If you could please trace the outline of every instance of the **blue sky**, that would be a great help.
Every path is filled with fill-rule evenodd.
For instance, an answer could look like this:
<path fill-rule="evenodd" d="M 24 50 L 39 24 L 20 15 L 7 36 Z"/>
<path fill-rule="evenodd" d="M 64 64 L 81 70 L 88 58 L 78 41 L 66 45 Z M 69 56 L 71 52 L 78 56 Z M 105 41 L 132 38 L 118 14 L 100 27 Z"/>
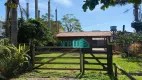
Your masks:
<path fill-rule="evenodd" d="M 128 12 L 124 14 L 123 12 L 127 9 L 129 9 L 133 7 L 132 5 L 128 5 L 121 7 L 122 6 L 111 7 L 104 11 L 100 9 L 101 4 L 100 6 L 99 4 L 93 11 L 88 10 L 87 12 L 83 12 L 82 5 L 84 0 L 51 0 L 51 8 L 53 16 L 55 13 L 55 9 L 58 8 L 58 18 L 60 21 L 64 14 L 74 14 L 80 21 L 82 29 L 85 31 L 99 30 L 104 31 L 110 30 L 110 26 L 117 26 L 118 31 L 119 30 L 122 30 L 122 26 L 125 25 L 126 25 L 126 30 L 132 32 L 133 30 L 133 28 L 131 28 L 131 23 L 134 19 L 133 14 L 133 9 L 132 9 Z M 34 17 L 35 16 L 34 11 L 34 0 L 20 0 L 20 4 L 21 4 L 23 8 L 26 8 L 26 3 L 29 2 L 30 4 L 30 17 Z M 41 11 L 41 15 L 47 13 L 48 9 L 48 0 L 39 0 L 39 8 Z M 3 18 L 4 20 L 5 16 L 5 8 L 4 4 L 6 0 L 0 0 L 0 16 L 4 17 Z"/>

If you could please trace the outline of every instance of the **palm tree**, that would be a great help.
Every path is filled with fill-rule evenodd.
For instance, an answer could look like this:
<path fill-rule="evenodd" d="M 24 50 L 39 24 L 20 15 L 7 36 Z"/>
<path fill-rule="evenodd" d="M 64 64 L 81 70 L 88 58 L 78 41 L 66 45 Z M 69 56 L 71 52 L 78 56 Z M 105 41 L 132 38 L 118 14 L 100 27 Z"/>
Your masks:
<path fill-rule="evenodd" d="M 17 13 L 17 6 L 16 8 L 12 8 L 12 12 L 11 23 L 11 41 L 16 47 L 17 45 L 17 36 L 18 30 L 18 26 Z"/>
<path fill-rule="evenodd" d="M 14 45 L 17 46 L 17 40 L 18 26 L 17 13 L 18 13 L 17 10 L 18 5 L 19 5 L 21 14 L 21 19 L 23 16 L 22 15 L 23 11 L 22 13 L 23 10 L 26 14 L 26 12 L 19 4 L 19 0 L 7 0 L 6 4 L 5 2 L 6 10 L 6 37 L 10 37 L 9 38 Z"/>

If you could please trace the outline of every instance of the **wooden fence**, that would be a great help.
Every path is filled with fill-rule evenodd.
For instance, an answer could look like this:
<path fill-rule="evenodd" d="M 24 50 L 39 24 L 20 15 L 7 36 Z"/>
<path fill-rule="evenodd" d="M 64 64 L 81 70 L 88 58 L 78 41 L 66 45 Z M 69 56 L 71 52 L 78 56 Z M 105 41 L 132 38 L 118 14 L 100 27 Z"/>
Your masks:
<path fill-rule="evenodd" d="M 122 74 L 126 75 L 130 80 L 136 80 L 133 76 L 128 73 L 123 69 L 119 66 L 114 63 L 113 62 L 114 68 L 114 75 L 117 79 L 118 77 L 118 70 L 120 70 Z"/>
<path fill-rule="evenodd" d="M 70 62 L 71 63 L 67 62 L 54 62 L 50 63 L 52 62 L 42 63 L 40 64 L 65 64 L 70 65 L 68 64 L 73 65 L 71 64 L 76 65 L 80 65 L 80 68 L 65 68 L 67 69 L 63 68 L 45 68 L 47 69 L 62 70 L 80 70 L 81 73 L 84 73 L 86 69 L 87 70 L 91 70 L 102 71 L 106 71 L 109 73 L 107 74 L 113 75 L 117 78 L 118 78 L 118 74 L 121 74 L 117 72 L 119 71 L 118 70 L 123 74 L 127 76 L 130 80 L 136 80 L 132 75 L 128 73 L 123 69 L 121 67 L 114 63 L 112 63 L 113 61 L 112 55 L 113 57 L 112 50 L 112 45 L 108 45 L 107 48 L 107 57 L 96 57 L 92 54 L 90 53 L 88 53 L 92 55 L 92 57 L 85 57 L 86 51 L 85 53 L 79 48 L 74 49 L 74 51 L 79 52 L 80 52 L 80 57 L 65 57 L 57 56 L 59 57 L 57 58 L 68 59 L 80 59 L 80 63 Z M 34 68 L 34 66 L 36 62 L 35 63 L 35 58 L 38 58 L 34 56 L 37 54 L 35 53 L 39 53 L 35 51 L 35 47 L 37 47 L 33 44 L 30 45 L 30 49 L 31 55 L 30 54 L 31 58 L 31 63 L 33 66 Z M 94 65 L 103 65 L 101 66 L 107 65 L 107 67 L 103 67 L 103 69 L 97 69 L 85 68 L 85 64 Z M 86 64 L 85 59 L 93 59 L 97 60 L 98 63 L 87 63 Z M 106 59 L 107 61 L 107 63 L 102 63 L 98 60 L 100 59 Z M 57 57 L 45 57 L 47 58 L 56 59 Z M 38 46 L 41 48 L 49 48 L 48 46 L 44 47 Z M 50 48 L 55 48 L 56 47 L 50 47 Z M 62 47 L 57 47 L 59 49 Z M 65 48 L 63 49 L 67 49 L 69 48 Z M 114 72 L 113 70 L 114 67 Z M 95 54 L 97 54 L 96 52 Z"/>
<path fill-rule="evenodd" d="M 98 53 L 101 54 L 98 52 L 93 54 L 92 52 L 90 53 L 89 51 L 89 54 L 93 57 L 85 57 L 85 54 L 88 53 L 83 51 L 85 50 L 78 48 L 73 48 L 72 50 L 76 51 L 80 53 L 80 57 L 63 57 L 63 54 L 64 56 L 67 52 L 67 51 L 63 51 L 64 53 L 59 56 L 55 57 L 47 57 L 45 58 L 50 58 L 50 60 L 46 62 L 39 62 L 41 63 L 35 62 L 35 58 L 38 58 L 34 56 L 37 55 L 35 54 L 40 52 L 35 51 L 35 48 L 49 48 L 55 50 L 53 51 L 59 50 L 59 52 L 61 48 L 57 47 L 58 48 L 53 47 L 49 47 L 45 46 L 47 47 L 36 46 L 32 44 L 31 43 L 30 49 L 31 55 L 30 53 L 31 59 L 31 64 L 32 64 L 34 69 L 35 69 L 34 65 L 37 63 L 42 65 L 45 64 L 65 64 L 70 65 L 68 64 L 72 65 L 72 64 L 76 65 L 74 64 L 78 65 L 80 64 L 80 68 L 39 68 L 41 69 L 45 69 L 60 70 L 80 70 L 81 73 L 84 73 L 86 69 L 87 70 L 91 70 L 102 71 L 107 71 L 108 73 L 108 74 L 112 75 L 113 73 L 113 66 L 112 61 L 113 63 L 112 56 L 112 45 L 108 45 L 107 47 L 107 51 L 104 53 L 102 54 L 104 54 L 108 57 L 97 57 L 94 55 Z M 80 63 L 71 62 L 70 63 L 68 62 L 51 62 L 51 61 L 56 59 L 56 58 L 71 59 L 80 59 Z M 86 64 L 91 65 L 99 65 L 103 67 L 103 69 L 86 68 L 85 67 L 85 66 Z M 90 62 L 86 63 L 85 60 L 86 59 L 93 59 L 97 61 L 99 63 L 88 63 Z M 107 61 L 106 63 L 102 63 L 99 59 L 106 59 Z M 69 54 L 69 50 L 68 49 L 70 48 L 63 48 L 63 50 L 66 50 L 64 49 L 68 50 L 68 52 Z M 104 66 L 105 65 L 107 66 Z"/>

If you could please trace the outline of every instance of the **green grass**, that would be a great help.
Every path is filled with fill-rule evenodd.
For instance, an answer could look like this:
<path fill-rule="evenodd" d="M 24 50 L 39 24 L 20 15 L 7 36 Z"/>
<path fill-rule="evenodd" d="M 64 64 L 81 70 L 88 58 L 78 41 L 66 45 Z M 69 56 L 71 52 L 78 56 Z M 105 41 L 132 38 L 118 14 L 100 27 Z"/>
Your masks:
<path fill-rule="evenodd" d="M 75 70 L 61 71 L 63 70 L 34 70 L 34 71 L 27 73 L 26 73 L 22 75 L 18 77 L 20 78 L 14 78 L 18 80 L 28 78 L 49 78 L 54 80 L 53 78 L 57 79 L 58 80 L 58 78 L 71 78 L 86 80 L 86 79 L 93 80 L 111 80 L 109 79 L 112 78 L 105 74 L 106 72 L 102 71 L 104 72 L 96 71 L 85 71 L 85 74 L 83 75 L 81 75 L 79 71 Z M 142 68 L 140 64 L 142 63 L 142 59 L 134 58 L 129 59 L 125 59 L 118 57 L 114 57 L 113 60 L 113 62 L 117 64 L 122 67 L 122 68 L 128 72 L 138 72 L 142 71 Z M 56 64 L 46 64 L 40 67 L 43 68 L 78 68 L 81 66 L 79 65 L 68 65 L 60 64 L 62 65 Z M 51 62 L 80 62 L 80 60 L 78 59 L 57 59 L 53 61 Z M 45 56 L 51 57 L 55 57 L 60 55 L 62 54 L 41 54 L 36 56 L 47 57 Z M 75 53 L 69 54 L 67 54 L 62 57 L 79 57 L 79 54 Z M 101 69 L 102 67 L 103 66 L 89 65 L 85 65 L 86 68 L 97 68 Z M 124 75 L 120 75 L 118 76 L 119 78 L 117 79 L 122 80 L 129 80 L 129 78 L 128 78 Z M 46 62 L 51 59 L 43 58 L 45 59 L 36 59 L 36 62 Z M 142 76 L 134 76 L 137 80 L 141 80 Z M 97 61 L 93 59 L 92 60 L 88 60 L 86 61 L 96 63 Z M 107 55 L 96 55 L 97 57 L 102 56 L 100 57 L 104 57 Z M 103 63 L 108 62 L 105 60 L 99 60 Z M 87 57 L 91 57 L 91 55 L 89 54 L 84 55 Z M 38 64 L 34 65 L 36 66 L 40 65 Z"/>
<path fill-rule="evenodd" d="M 142 64 L 141 66 L 142 62 L 142 59 L 138 60 L 133 60 L 136 58 L 129 58 L 131 59 L 125 58 L 113 58 L 114 61 L 113 62 L 117 64 L 122 68 L 128 72 L 142 72 Z"/>
<path fill-rule="evenodd" d="M 136 58 L 138 57 L 130 58 L 126 58 L 114 57 L 113 60 L 113 62 L 120 66 L 122 68 L 127 72 L 134 73 L 138 72 L 142 72 L 142 58 Z M 119 75 L 118 78 L 120 80 L 129 80 L 129 78 L 123 75 Z M 137 76 L 133 75 L 134 78 L 136 78 L 136 80 L 142 80 L 142 76 Z M 119 72 L 120 72 L 120 71 L 119 70 Z"/>
<path fill-rule="evenodd" d="M 36 70 L 38 71 L 35 71 L 28 73 L 25 74 L 20 76 L 19 78 L 15 78 L 14 80 L 17 80 L 29 78 L 46 78 L 53 79 L 53 78 L 58 80 L 58 78 L 71 78 L 75 79 L 88 80 L 88 79 L 91 80 L 97 79 L 100 80 L 105 80 L 103 79 L 108 80 L 110 80 L 110 77 L 107 75 L 101 73 L 93 72 L 87 72 L 83 75 L 82 76 L 79 72 L 67 71 L 49 71 L 51 70 L 46 71 L 40 70 Z"/>

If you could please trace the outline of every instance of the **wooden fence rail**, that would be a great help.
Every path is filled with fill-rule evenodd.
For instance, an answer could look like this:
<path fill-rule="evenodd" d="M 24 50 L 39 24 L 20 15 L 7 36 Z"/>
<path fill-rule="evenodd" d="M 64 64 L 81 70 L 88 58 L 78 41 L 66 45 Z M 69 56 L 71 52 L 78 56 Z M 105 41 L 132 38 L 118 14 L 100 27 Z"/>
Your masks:
<path fill-rule="evenodd" d="M 116 70 L 120 70 L 122 73 L 123 74 L 127 76 L 130 80 L 137 80 L 132 76 L 119 66 L 114 63 L 113 62 L 114 68 L 114 75 L 117 79 L 118 77 L 118 71 Z"/>
<path fill-rule="evenodd" d="M 99 57 L 94 56 L 98 53 L 100 54 L 102 53 L 101 51 L 93 53 L 95 52 L 91 51 L 90 53 L 90 49 L 78 48 L 65 48 L 57 47 L 43 46 L 39 47 L 41 46 L 35 46 L 35 45 L 31 43 L 30 45 L 30 49 L 31 55 L 30 53 L 31 59 L 31 63 L 33 67 L 33 69 L 45 69 L 50 70 L 48 69 L 59 70 L 80 70 L 80 71 L 83 75 L 85 72 L 86 71 L 91 70 L 102 71 L 106 71 L 109 73 L 107 74 L 113 75 L 113 66 L 112 61 L 113 63 L 112 56 L 112 45 L 107 45 L 107 51 L 104 52 L 104 54 L 108 57 L 104 57 L 98 56 Z M 77 65 L 81 67 L 78 68 L 42 68 L 44 67 L 40 68 L 45 64 L 53 64 L 68 65 Z M 55 57 L 44 56 L 40 57 L 41 56 L 36 56 L 34 55 L 43 54 L 44 51 L 45 54 L 49 54 L 53 52 L 51 51 L 55 52 L 53 51 L 59 51 L 57 52 L 61 51 L 62 52 L 58 54 L 62 54 Z M 67 61 L 65 60 L 65 62 L 53 62 L 51 61 L 57 60 L 55 59 L 72 59 L 74 61 L 73 59 L 80 59 L 80 62 L 76 63 L 78 62 L 66 62 Z M 78 57 L 65 57 L 64 55 L 68 54 L 69 53 L 73 53 L 71 52 L 75 53 L 74 52 L 80 53 L 80 56 Z M 88 68 L 84 66 L 87 65 L 92 65 L 90 66 L 95 65 L 102 66 L 102 69 L 98 68 Z M 44 59 L 46 58 L 50 59 L 45 62 L 37 61 L 34 59 Z M 89 59 L 93 59 L 97 61 L 96 63 L 91 62 L 87 62 L 85 61 Z M 88 57 L 84 55 L 87 54 L 88 53 L 92 56 Z M 99 59 L 107 60 L 107 62 L 103 62 Z M 38 64 L 38 66 L 34 66 L 34 64 Z M 42 53 L 39 53 L 40 52 Z"/>

